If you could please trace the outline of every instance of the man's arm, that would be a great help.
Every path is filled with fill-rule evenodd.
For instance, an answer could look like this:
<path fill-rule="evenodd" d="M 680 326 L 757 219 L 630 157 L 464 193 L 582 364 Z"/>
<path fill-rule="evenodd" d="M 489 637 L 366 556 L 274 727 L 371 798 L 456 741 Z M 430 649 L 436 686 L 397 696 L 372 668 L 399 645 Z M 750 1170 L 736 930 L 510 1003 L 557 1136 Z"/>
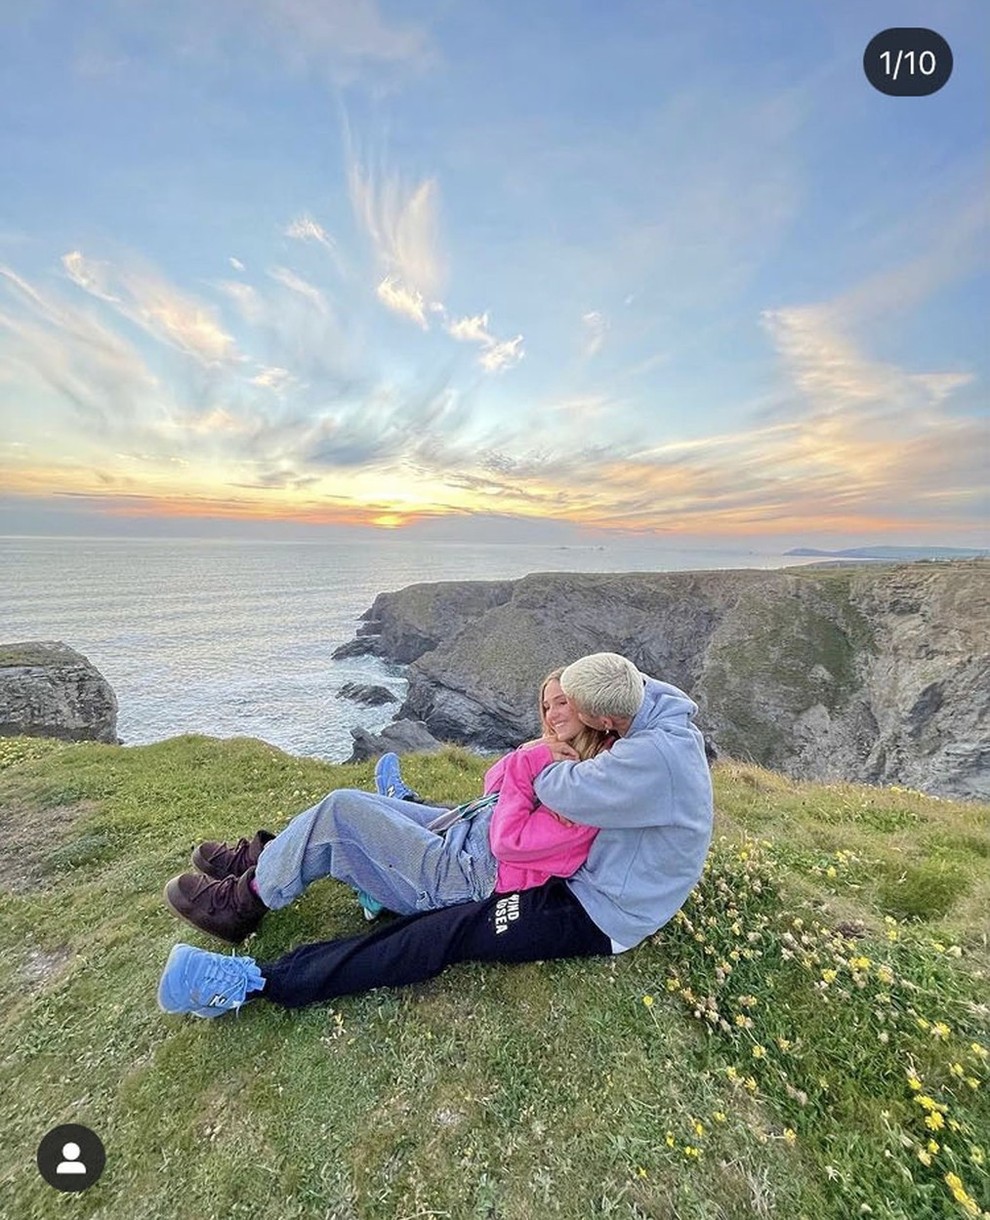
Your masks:
<path fill-rule="evenodd" d="M 569 876 L 580 864 L 597 832 L 592 826 L 562 823 L 551 810 L 540 805 L 533 792 L 533 777 L 551 760 L 551 751 L 545 747 L 518 751 L 507 759 L 500 795 L 489 826 L 490 847 L 499 862 L 542 867 L 555 875 Z"/>
<path fill-rule="evenodd" d="M 541 802 L 571 820 L 600 828 L 632 828 L 661 824 L 671 805 L 672 782 L 669 767 L 657 742 L 650 737 L 638 736 L 632 739 L 619 739 L 610 750 L 582 762 L 561 762 L 547 768 L 536 777 L 534 791 Z"/>

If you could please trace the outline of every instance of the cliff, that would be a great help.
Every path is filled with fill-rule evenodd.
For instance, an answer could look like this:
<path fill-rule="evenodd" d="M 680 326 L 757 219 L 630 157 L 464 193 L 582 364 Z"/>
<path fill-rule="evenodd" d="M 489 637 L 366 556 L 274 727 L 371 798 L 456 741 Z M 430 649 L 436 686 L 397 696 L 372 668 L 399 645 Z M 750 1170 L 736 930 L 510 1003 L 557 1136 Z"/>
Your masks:
<path fill-rule="evenodd" d="M 47 736 L 69 741 L 92 740 L 116 744 L 117 700 L 111 687 L 86 657 L 60 642 L 25 642 L 0 645 L 0 736 Z"/>
<path fill-rule="evenodd" d="M 380 594 L 363 618 L 358 647 L 408 665 L 409 690 L 399 716 L 422 720 L 436 737 L 494 750 L 509 747 L 536 730 L 535 686 L 542 674 L 587 652 L 610 649 L 627 655 L 645 672 L 680 685 L 700 704 L 699 724 L 722 752 L 801 778 L 899 784 L 938 795 L 990 799 L 990 561 L 973 560 L 870 567 L 615 574 L 544 573 L 514 581 L 437 583 Z"/>

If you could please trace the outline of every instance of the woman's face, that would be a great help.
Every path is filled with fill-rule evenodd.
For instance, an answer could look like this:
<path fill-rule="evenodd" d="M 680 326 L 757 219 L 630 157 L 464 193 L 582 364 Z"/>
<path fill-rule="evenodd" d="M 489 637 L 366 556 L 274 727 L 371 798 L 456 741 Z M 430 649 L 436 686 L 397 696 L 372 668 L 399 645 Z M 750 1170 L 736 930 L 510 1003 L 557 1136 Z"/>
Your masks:
<path fill-rule="evenodd" d="M 557 679 L 551 679 L 544 687 L 542 701 L 543 713 L 545 724 L 560 741 L 570 741 L 580 733 L 584 726 L 569 702 Z"/>

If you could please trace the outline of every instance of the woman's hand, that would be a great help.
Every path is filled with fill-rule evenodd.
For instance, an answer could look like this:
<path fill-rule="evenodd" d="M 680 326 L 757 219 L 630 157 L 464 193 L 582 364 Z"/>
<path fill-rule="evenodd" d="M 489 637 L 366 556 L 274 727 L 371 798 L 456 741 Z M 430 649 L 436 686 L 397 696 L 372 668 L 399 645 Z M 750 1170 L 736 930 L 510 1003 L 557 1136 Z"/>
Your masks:
<path fill-rule="evenodd" d="M 543 744 L 547 745 L 552 754 L 554 762 L 567 761 L 579 761 L 580 757 L 576 750 L 567 742 L 552 740 L 547 740 Z"/>

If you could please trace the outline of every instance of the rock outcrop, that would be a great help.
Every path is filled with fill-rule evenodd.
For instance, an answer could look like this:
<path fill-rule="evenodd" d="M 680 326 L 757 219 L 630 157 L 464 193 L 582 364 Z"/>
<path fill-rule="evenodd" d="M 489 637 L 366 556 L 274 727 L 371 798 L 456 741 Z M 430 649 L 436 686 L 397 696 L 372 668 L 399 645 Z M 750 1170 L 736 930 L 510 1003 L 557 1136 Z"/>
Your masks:
<path fill-rule="evenodd" d="M 351 756 L 347 761 L 352 763 L 378 757 L 389 751 L 397 754 L 414 753 L 432 753 L 441 749 L 444 744 L 433 737 L 423 722 L 407 719 L 400 719 L 385 727 L 378 736 L 361 727 L 357 727 L 350 730 L 354 743 Z"/>
<path fill-rule="evenodd" d="M 379 685 L 352 683 L 346 683 L 338 690 L 338 696 L 370 706 L 379 706 L 392 702 L 399 702 L 398 697 L 386 688 Z"/>
<path fill-rule="evenodd" d="M 92 740 L 116 744 L 117 700 L 112 688 L 87 658 L 61 642 L 24 642 L 0 645 L 0 736 L 24 735 L 53 737 L 69 741 Z"/>
<path fill-rule="evenodd" d="M 699 724 L 723 754 L 754 761 L 797 777 L 901 784 L 939 795 L 990 799 L 990 562 L 975 560 L 841 568 L 613 574 L 538 573 L 514 581 L 418 585 L 376 597 L 358 636 L 367 651 L 408 665 L 408 694 L 398 717 L 421 719 L 436 737 L 494 750 L 507 748 L 537 731 L 535 685 L 542 674 L 587 652 L 608 649 L 626 654 L 641 668 L 684 688 L 700 704 Z"/>

